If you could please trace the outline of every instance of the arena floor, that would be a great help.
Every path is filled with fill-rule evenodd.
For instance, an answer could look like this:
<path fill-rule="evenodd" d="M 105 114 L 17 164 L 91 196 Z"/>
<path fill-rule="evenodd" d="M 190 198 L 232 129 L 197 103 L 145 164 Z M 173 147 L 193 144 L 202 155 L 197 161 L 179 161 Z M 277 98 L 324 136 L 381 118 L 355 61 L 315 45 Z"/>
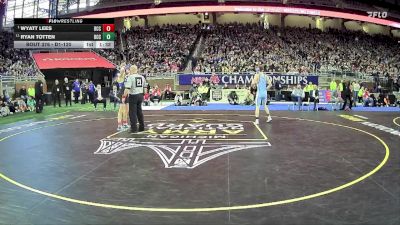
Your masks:
<path fill-rule="evenodd" d="M 125 132 L 115 133 L 116 125 L 115 112 L 70 112 L 52 116 L 42 121 L 25 121 L 0 127 L 0 224 L 236 224 L 400 224 L 400 137 L 399 133 L 400 119 L 398 112 L 355 112 L 351 113 L 333 112 L 300 112 L 274 111 L 272 123 L 268 124 L 263 121 L 258 126 L 253 123 L 253 111 L 145 111 L 147 132 L 135 134 Z"/>

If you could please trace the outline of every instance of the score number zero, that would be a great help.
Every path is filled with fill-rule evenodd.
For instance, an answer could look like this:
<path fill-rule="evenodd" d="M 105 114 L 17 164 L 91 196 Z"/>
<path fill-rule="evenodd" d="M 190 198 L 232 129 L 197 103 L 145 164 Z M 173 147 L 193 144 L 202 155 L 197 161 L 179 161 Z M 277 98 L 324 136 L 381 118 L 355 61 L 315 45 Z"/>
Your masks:
<path fill-rule="evenodd" d="M 93 31 L 96 32 L 114 32 L 115 29 L 114 24 L 103 24 L 102 26 L 98 25 L 94 26 Z"/>
<path fill-rule="evenodd" d="M 112 41 L 115 39 L 115 34 L 113 33 L 115 29 L 114 24 L 102 24 L 102 26 L 98 25 L 95 25 L 94 28 L 94 32 L 104 32 L 101 34 L 94 34 L 94 40 Z"/>
<path fill-rule="evenodd" d="M 108 32 L 109 33 L 95 34 L 93 35 L 93 39 L 96 40 L 110 41 L 114 41 L 115 36 L 114 33 Z"/>

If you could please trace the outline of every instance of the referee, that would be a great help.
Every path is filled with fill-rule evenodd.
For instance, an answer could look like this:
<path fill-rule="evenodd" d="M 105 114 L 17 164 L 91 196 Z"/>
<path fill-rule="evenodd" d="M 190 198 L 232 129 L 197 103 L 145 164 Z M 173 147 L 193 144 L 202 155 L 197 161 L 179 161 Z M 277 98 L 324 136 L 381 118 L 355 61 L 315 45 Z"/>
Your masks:
<path fill-rule="evenodd" d="M 139 132 L 144 131 L 144 119 L 142 109 L 143 96 L 145 84 L 145 78 L 141 75 L 138 74 L 138 69 L 136 65 L 132 65 L 130 68 L 130 72 L 125 84 L 125 90 L 124 94 L 125 96 L 129 94 L 129 114 L 131 126 L 131 132 L 134 133 L 138 132 L 137 125 L 137 121 L 139 121 Z"/>

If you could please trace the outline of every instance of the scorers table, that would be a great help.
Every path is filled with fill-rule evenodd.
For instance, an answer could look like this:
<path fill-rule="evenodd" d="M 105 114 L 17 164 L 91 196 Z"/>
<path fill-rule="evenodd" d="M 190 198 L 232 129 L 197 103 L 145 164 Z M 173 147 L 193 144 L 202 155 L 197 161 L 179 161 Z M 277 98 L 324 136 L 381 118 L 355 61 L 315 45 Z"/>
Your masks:
<path fill-rule="evenodd" d="M 56 49 L 58 48 L 65 49 L 69 48 L 74 49 L 85 48 L 108 49 L 114 48 L 115 34 L 114 18 L 100 19 L 88 19 L 68 18 L 56 19 L 48 18 L 44 19 L 20 18 L 15 18 L 14 23 L 14 48 L 35 49 Z"/>

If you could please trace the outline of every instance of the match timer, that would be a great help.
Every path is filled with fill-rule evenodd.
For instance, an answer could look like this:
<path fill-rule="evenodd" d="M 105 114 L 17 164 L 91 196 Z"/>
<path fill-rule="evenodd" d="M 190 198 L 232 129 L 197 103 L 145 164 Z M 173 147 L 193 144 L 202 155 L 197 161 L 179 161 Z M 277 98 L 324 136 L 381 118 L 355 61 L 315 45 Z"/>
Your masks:
<path fill-rule="evenodd" d="M 76 49 L 81 48 L 114 48 L 114 41 L 116 40 L 114 19 L 91 19 L 69 18 L 27 19 L 20 19 L 16 18 L 14 21 L 14 48 L 43 49 L 62 48 L 72 48 Z"/>

